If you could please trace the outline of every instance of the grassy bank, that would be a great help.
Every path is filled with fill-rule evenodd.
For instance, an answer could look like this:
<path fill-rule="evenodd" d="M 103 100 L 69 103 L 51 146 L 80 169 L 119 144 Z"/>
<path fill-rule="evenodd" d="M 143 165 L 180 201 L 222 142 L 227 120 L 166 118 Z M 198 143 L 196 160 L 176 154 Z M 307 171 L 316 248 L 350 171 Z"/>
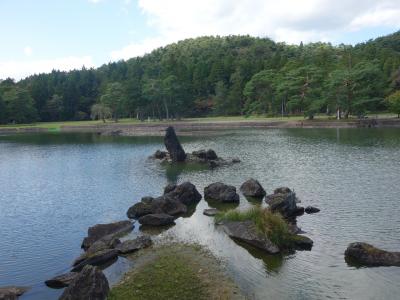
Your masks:
<path fill-rule="evenodd" d="M 276 117 L 254 116 L 244 117 L 246 116 L 222 116 L 220 117 L 187 118 L 178 121 L 174 120 L 170 121 L 150 120 L 142 121 L 135 119 L 120 119 L 118 123 L 111 121 L 104 122 L 99 120 L 77 121 L 47 122 L 42 122 L 27 124 L 18 124 L 0 125 L 0 128 L 18 129 L 31 128 L 39 128 L 46 129 L 50 131 L 57 131 L 61 129 L 61 127 L 74 126 L 91 126 L 116 125 L 120 124 L 122 125 L 155 124 L 153 125 L 178 122 L 181 123 L 210 123 L 217 122 L 215 123 L 244 122 L 283 122 L 281 121 L 288 122 L 305 121 L 304 116 Z M 317 115 L 314 120 L 308 122 L 320 121 L 341 122 L 345 122 L 357 119 L 354 118 L 344 119 L 338 121 L 333 118 L 335 117 L 329 117 L 325 115 Z M 382 113 L 380 114 L 373 114 L 369 115 L 369 118 L 379 119 L 396 118 L 396 115 Z"/>
<path fill-rule="evenodd" d="M 206 251 L 202 247 L 194 245 L 175 244 L 146 249 L 130 257 L 134 262 L 134 269 L 126 275 L 122 281 L 116 286 L 112 288 L 108 299 L 113 300 L 137 300 L 176 299 L 227 299 L 245 299 L 241 296 L 237 287 L 223 273 L 220 268 L 220 264 Z"/>

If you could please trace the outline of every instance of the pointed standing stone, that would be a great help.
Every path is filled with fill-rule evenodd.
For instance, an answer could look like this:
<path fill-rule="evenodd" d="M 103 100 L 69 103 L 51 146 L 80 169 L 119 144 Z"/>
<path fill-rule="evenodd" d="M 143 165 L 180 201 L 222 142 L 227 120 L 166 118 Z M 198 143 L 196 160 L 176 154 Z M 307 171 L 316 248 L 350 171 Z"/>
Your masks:
<path fill-rule="evenodd" d="M 164 138 L 164 142 L 166 147 L 173 162 L 181 162 L 185 161 L 186 157 L 186 154 L 179 141 L 176 135 L 175 131 L 173 127 L 169 126 L 166 130 L 166 133 Z"/>

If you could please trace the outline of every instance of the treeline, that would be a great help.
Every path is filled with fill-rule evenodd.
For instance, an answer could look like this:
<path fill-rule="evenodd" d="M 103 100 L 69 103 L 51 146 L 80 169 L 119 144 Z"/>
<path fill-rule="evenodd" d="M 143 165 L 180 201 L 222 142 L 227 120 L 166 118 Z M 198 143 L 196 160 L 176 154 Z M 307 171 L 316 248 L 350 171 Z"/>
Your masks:
<path fill-rule="evenodd" d="M 0 82 L 0 123 L 24 123 L 36 121 L 85 120 L 91 118 L 105 119 L 127 117 L 169 119 L 189 116 L 258 114 L 273 115 L 301 114 L 311 118 L 317 113 L 325 113 L 346 118 L 350 115 L 360 116 L 369 111 L 383 111 L 389 109 L 400 114 L 400 32 L 353 46 L 345 45 L 334 46 L 328 43 L 317 43 L 294 45 L 274 42 L 267 38 L 256 38 L 248 36 L 206 37 L 186 40 L 157 49 L 145 56 L 107 64 L 95 69 L 85 69 L 66 72 L 54 71 L 50 73 L 31 76 L 17 82 L 8 78 Z"/>

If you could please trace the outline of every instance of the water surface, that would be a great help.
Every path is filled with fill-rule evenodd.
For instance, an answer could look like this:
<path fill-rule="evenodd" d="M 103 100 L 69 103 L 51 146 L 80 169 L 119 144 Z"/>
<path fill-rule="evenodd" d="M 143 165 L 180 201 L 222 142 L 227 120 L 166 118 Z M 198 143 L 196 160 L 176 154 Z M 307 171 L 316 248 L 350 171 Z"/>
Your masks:
<path fill-rule="evenodd" d="M 164 167 L 147 160 L 148 155 L 162 147 L 162 139 L 154 137 L 105 137 L 89 134 L 47 134 L 0 136 L 0 247 L 0 285 L 30 285 L 34 287 L 23 299 L 55 299 L 60 292 L 43 287 L 43 281 L 66 270 L 75 257 L 79 255 L 81 241 L 90 225 L 124 219 L 127 208 L 146 195 L 158 196 L 168 182 L 192 181 L 201 192 L 205 186 L 217 180 L 237 186 L 250 177 L 258 179 L 269 193 L 279 186 L 285 185 L 295 190 L 304 205 L 313 205 L 322 209 L 319 214 L 302 216 L 299 220 L 299 225 L 315 243 L 312 251 L 306 251 L 283 257 L 271 257 L 254 250 L 241 247 L 231 240 L 201 212 L 209 205 L 203 199 L 190 217 L 178 219 L 177 224 L 160 235 L 168 238 L 199 243 L 206 246 L 221 260 L 240 287 L 252 299 L 398 299 L 400 267 L 354 268 L 344 262 L 343 253 L 348 243 L 355 241 L 366 241 L 388 250 L 400 250 L 400 209 L 398 204 L 400 191 L 400 129 L 275 129 L 270 130 L 247 130 L 227 131 L 220 135 L 182 138 L 184 148 L 189 151 L 201 148 L 213 148 L 220 156 L 241 158 L 243 163 L 214 170 L 185 167 Z M 241 208 L 256 205 L 241 197 Z M 120 262 L 112 272 L 121 272 L 125 265 Z"/>

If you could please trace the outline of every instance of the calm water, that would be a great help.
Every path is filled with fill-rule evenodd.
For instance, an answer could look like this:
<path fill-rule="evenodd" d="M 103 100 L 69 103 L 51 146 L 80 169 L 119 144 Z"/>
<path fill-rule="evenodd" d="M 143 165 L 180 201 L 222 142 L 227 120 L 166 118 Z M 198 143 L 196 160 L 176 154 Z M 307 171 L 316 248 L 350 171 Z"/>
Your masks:
<path fill-rule="evenodd" d="M 0 285 L 30 285 L 34 288 L 23 299 L 55 299 L 61 292 L 45 288 L 43 281 L 66 270 L 75 257 L 79 255 L 81 241 L 90 225 L 124 219 L 127 208 L 145 195 L 158 196 L 168 182 L 192 181 L 201 191 L 208 184 L 218 180 L 237 186 L 250 177 L 258 179 L 269 193 L 276 187 L 284 185 L 294 188 L 304 205 L 314 205 L 322 209 L 320 213 L 299 218 L 298 224 L 314 241 L 314 249 L 284 257 L 269 257 L 253 250 L 247 250 L 232 241 L 201 212 L 209 206 L 203 199 L 192 216 L 178 219 L 177 225 L 161 233 L 160 239 L 168 238 L 199 243 L 208 247 L 222 262 L 241 288 L 252 299 L 399 299 L 400 268 L 390 267 L 355 269 L 344 262 L 343 253 L 348 243 L 355 241 L 366 241 L 389 250 L 400 250 L 400 129 L 286 129 L 282 130 L 248 130 L 229 132 L 216 136 L 182 138 L 183 146 L 189 151 L 201 148 L 212 148 L 223 157 L 240 157 L 243 163 L 213 171 L 180 167 L 166 168 L 148 161 L 147 156 L 162 146 L 162 138 L 102 137 L 95 135 L 67 135 L 53 134 L 0 136 Z M 107 275 L 118 274 L 126 269 L 125 261 L 121 260 L 107 271 Z M 241 207 L 256 205 L 241 197 Z"/>

